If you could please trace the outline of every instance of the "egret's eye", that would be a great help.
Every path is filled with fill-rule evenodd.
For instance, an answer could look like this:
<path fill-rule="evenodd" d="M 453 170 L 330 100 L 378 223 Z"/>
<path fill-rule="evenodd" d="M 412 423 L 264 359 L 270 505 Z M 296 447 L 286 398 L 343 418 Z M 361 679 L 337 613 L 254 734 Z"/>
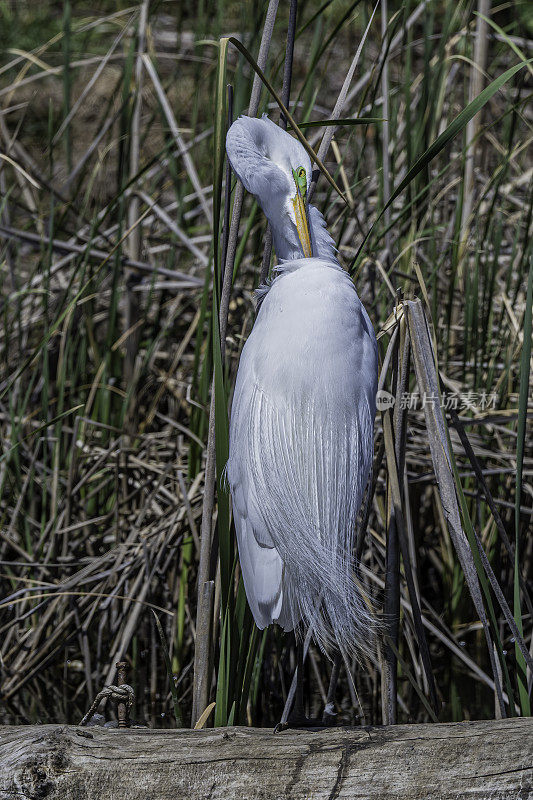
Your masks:
<path fill-rule="evenodd" d="M 293 175 L 295 180 L 296 186 L 303 198 L 305 199 L 307 190 L 307 179 L 305 167 L 301 166 L 293 170 Z"/>

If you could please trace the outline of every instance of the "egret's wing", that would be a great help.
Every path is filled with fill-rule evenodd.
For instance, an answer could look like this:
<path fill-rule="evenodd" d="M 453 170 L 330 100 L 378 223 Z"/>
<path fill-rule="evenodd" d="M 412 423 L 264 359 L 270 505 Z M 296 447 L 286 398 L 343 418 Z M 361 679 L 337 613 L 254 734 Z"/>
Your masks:
<path fill-rule="evenodd" d="M 233 511 L 238 543 L 240 563 L 248 601 L 257 625 L 261 630 L 275 620 L 289 631 L 294 625 L 288 612 L 283 590 L 283 562 L 269 534 L 258 506 L 254 481 L 248 467 L 248 460 L 241 457 L 242 448 L 246 447 L 247 429 L 250 423 L 250 414 L 254 414 L 254 380 L 249 378 L 247 360 L 243 353 L 233 400 L 230 434 L 230 456 L 227 473 L 232 492 Z"/>

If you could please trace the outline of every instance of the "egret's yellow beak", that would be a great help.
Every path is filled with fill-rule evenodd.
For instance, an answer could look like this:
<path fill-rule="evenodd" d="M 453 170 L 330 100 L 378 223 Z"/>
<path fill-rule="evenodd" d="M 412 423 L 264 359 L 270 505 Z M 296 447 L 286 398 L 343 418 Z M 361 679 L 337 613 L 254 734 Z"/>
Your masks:
<path fill-rule="evenodd" d="M 312 250 L 308 224 L 305 200 L 298 185 L 295 197 L 292 200 L 295 213 L 296 225 L 299 238 L 303 251 L 304 257 L 308 258 L 312 257 Z"/>

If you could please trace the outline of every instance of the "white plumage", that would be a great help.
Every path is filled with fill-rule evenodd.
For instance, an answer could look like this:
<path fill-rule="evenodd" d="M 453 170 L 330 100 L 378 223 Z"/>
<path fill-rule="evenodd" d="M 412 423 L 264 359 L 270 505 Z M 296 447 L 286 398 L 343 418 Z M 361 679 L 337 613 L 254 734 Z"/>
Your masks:
<path fill-rule="evenodd" d="M 229 457 L 227 475 L 231 489 L 240 560 L 248 602 L 260 629 L 275 621 L 289 631 L 299 624 L 312 625 L 315 638 L 325 647 L 334 643 L 351 652 L 367 648 L 373 620 L 353 578 L 353 542 L 356 520 L 371 466 L 377 377 L 377 346 L 373 328 L 348 274 L 339 266 L 321 214 L 305 202 L 311 166 L 303 146 L 267 119 L 258 120 L 241 117 L 228 132 L 227 149 L 233 167 L 248 190 L 254 192 L 271 222 L 278 259 L 277 275 L 269 287 L 263 287 L 257 319 L 241 355 L 231 413 Z M 295 174 L 304 166 L 307 184 L 301 184 L 314 257 L 302 258 L 301 220 L 293 199 Z"/>

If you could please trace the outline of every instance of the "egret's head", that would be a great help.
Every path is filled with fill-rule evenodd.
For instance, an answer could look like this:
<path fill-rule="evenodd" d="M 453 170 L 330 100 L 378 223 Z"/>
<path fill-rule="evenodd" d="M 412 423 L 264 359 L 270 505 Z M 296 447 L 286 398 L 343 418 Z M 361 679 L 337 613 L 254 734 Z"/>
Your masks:
<path fill-rule="evenodd" d="M 267 118 L 258 119 L 242 116 L 235 121 L 228 131 L 226 145 L 230 163 L 246 189 L 255 195 L 271 224 L 274 234 L 286 230 L 288 224 L 293 226 L 305 258 L 313 256 L 308 222 L 308 206 L 307 195 L 311 179 L 311 161 L 306 151 L 298 141 Z"/>

